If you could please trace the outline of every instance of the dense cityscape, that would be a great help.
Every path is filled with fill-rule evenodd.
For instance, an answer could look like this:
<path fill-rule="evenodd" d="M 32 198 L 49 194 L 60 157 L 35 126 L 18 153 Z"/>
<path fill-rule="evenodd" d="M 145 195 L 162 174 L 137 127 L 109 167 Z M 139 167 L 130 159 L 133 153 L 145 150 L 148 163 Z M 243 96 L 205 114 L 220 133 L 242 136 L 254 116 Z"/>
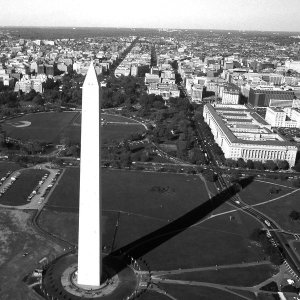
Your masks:
<path fill-rule="evenodd" d="M 300 222 L 300 34 L 295 32 L 264 31 L 113 28 L 52 28 L 0 27 L 0 230 L 0 299 L 174 299 L 236 299 L 287 300 L 300 299 Z M 96 166 L 95 154 L 83 152 L 83 100 L 91 101 L 89 85 L 100 87 L 101 136 L 87 147 L 97 152 L 100 147 L 102 209 L 101 250 L 104 265 L 105 281 L 100 287 L 88 289 L 67 280 L 69 271 L 61 271 L 64 265 L 72 274 L 78 249 L 79 181 L 82 190 L 82 164 L 91 155 Z M 88 191 L 95 177 L 93 172 L 86 174 Z"/>

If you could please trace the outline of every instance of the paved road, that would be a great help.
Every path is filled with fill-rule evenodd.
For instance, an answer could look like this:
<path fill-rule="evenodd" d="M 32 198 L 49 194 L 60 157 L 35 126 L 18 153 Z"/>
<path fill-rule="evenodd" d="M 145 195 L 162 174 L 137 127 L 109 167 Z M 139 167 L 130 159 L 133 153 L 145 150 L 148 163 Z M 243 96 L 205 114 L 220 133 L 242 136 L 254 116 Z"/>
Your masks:
<path fill-rule="evenodd" d="M 281 252 L 283 257 L 285 257 L 286 262 L 291 268 L 293 275 L 295 274 L 298 281 L 300 281 L 300 262 L 294 250 L 290 248 L 285 237 L 279 232 L 285 232 L 275 221 L 265 214 L 258 210 L 252 206 L 242 201 L 238 193 L 227 202 L 232 206 L 243 211 L 257 220 L 265 229 L 270 231 L 271 237 L 270 239 L 273 239 L 278 246 L 280 245 L 282 249 Z M 211 165 L 213 170 L 217 173 L 218 179 L 215 185 L 221 190 L 226 189 L 228 186 L 227 182 L 223 179 L 224 170 L 218 166 L 210 147 L 207 143 L 204 142 L 205 137 L 203 135 L 199 124 L 197 124 L 196 127 L 200 137 L 200 142 L 202 147 L 206 152 Z M 248 170 L 242 170 L 242 172 L 249 175 L 266 174 L 266 171 Z M 280 174 L 292 175 L 290 174 L 296 175 L 298 174 L 296 173 L 285 172 Z M 229 169 L 229 174 L 231 171 Z"/>

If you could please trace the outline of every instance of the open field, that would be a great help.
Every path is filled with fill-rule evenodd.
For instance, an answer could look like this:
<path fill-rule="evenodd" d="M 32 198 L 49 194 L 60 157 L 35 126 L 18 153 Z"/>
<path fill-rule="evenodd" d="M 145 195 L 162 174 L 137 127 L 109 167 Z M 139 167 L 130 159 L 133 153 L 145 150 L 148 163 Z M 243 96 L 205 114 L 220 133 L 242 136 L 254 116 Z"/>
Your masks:
<path fill-rule="evenodd" d="M 42 178 L 44 174 L 49 173 L 49 172 L 44 170 L 30 169 L 26 169 L 21 172 L 21 174 L 18 178 L 5 193 L 1 196 L 0 200 L 0 204 L 5 205 L 17 206 L 20 205 L 27 204 L 27 198 L 31 193 L 37 185 Z"/>
<path fill-rule="evenodd" d="M 39 225 L 49 232 L 50 232 L 76 245 L 78 241 L 78 225 L 79 217 L 78 213 L 58 211 L 50 209 L 44 209 L 40 216 L 38 221 Z M 113 237 L 117 220 L 118 214 L 117 212 L 108 212 L 104 211 L 102 214 L 103 216 L 102 221 L 103 219 L 102 235 L 103 245 L 106 245 L 110 250 L 113 241 Z"/>
<path fill-rule="evenodd" d="M 186 285 L 162 283 L 158 285 L 169 294 L 179 300 L 186 300 L 184 299 L 193 300 L 210 300 L 214 299 L 231 300 L 240 300 L 245 299 L 233 294 L 232 293 L 217 289 L 208 287 L 198 287 Z M 253 300 L 256 299 L 253 293 Z"/>
<path fill-rule="evenodd" d="M 72 123 L 73 117 L 74 119 L 79 112 L 61 112 L 59 113 L 52 112 L 48 113 L 38 113 L 26 115 L 13 119 L 7 121 L 3 124 L 3 128 L 6 132 L 8 136 L 14 138 L 22 140 L 37 140 L 44 141 L 50 143 L 59 143 L 61 138 L 63 135 L 63 130 Z M 13 126 L 14 122 L 27 121 L 31 123 L 28 127 L 17 127 Z"/>
<path fill-rule="evenodd" d="M 142 172 L 102 169 L 102 180 L 103 210 L 118 210 L 160 218 L 165 220 L 174 219 L 207 200 L 208 198 L 204 185 L 198 176 L 190 176 L 175 174 L 140 173 Z M 47 207 L 59 207 L 63 209 L 78 209 L 79 197 L 79 168 L 68 168 L 63 177 L 58 184 L 47 204 Z"/>
<path fill-rule="evenodd" d="M 277 222 L 278 222 L 281 227 L 286 230 L 290 230 L 293 232 L 300 233 L 300 222 L 291 220 L 289 216 L 293 210 L 300 212 L 300 189 L 298 191 L 292 194 L 277 200 L 273 202 L 262 205 L 257 207 L 258 209 L 272 218 Z"/>
<path fill-rule="evenodd" d="M 260 205 L 255 207 L 269 216 L 277 222 L 282 228 L 286 230 L 290 230 L 296 232 L 300 232 L 300 222 L 295 222 L 290 219 L 289 215 L 293 209 L 300 212 L 300 204 L 299 199 L 300 195 L 300 191 L 293 187 L 290 187 L 290 185 L 284 186 L 284 182 L 272 181 L 269 180 L 270 183 L 265 182 L 255 181 L 250 185 L 245 188 L 240 194 L 243 201 L 250 204 L 257 204 L 267 202 L 267 203 Z M 281 190 L 277 193 L 270 194 L 270 190 L 272 187 L 276 187 Z"/>
<path fill-rule="evenodd" d="M 79 143 L 80 141 L 80 112 L 51 112 L 49 113 L 39 113 L 31 114 L 9 120 L 3 123 L 3 128 L 9 137 L 22 140 L 38 140 L 50 143 L 59 144 L 63 137 L 68 137 L 72 142 Z M 110 122 L 126 122 L 130 124 L 107 124 L 102 127 L 102 139 L 103 143 L 112 141 L 113 140 L 120 140 L 132 134 L 137 132 L 141 133 L 145 131 L 144 127 L 133 120 L 127 119 L 122 116 L 114 115 L 104 115 L 106 120 Z M 28 122 L 29 125 L 25 127 L 15 127 L 23 122 Z"/>
<path fill-rule="evenodd" d="M 168 270 L 182 268 L 188 268 L 212 266 L 224 264 L 233 264 L 245 262 L 262 261 L 265 256 L 261 248 L 254 244 L 248 238 L 251 231 L 259 225 L 249 217 L 243 215 L 241 224 L 232 223 L 228 220 L 214 219 L 205 222 L 197 226 L 192 227 L 179 234 L 173 238 L 145 255 L 146 260 L 154 270 Z M 121 231 L 125 226 L 120 227 Z"/>
<path fill-rule="evenodd" d="M 103 121 L 110 122 L 117 122 L 132 123 L 139 124 L 134 120 L 123 116 L 117 115 L 113 115 L 109 114 L 101 113 L 101 119 L 103 119 Z"/>
<path fill-rule="evenodd" d="M 50 198 L 47 202 L 46 206 L 54 209 L 58 209 L 61 211 L 65 211 L 78 212 L 79 204 L 79 180 L 80 172 L 79 168 L 70 167 L 72 168 L 67 168 L 62 177 L 58 182 L 57 185 L 52 193 Z"/>
<path fill-rule="evenodd" d="M 300 242 L 296 242 L 295 244 L 294 242 L 294 246 L 298 253 L 300 253 Z"/>
<path fill-rule="evenodd" d="M 219 284 L 241 286 L 253 286 L 258 284 L 262 282 L 276 274 L 278 270 L 271 265 L 257 265 L 259 266 L 254 266 L 241 268 L 218 269 L 210 271 L 198 271 L 172 275 L 166 275 L 165 278 L 170 279 L 176 280 L 177 279 L 182 280 L 204 282 L 210 282 Z"/>
<path fill-rule="evenodd" d="M 198 176 L 191 176 L 159 173 L 161 174 L 103 169 L 102 176 L 103 208 L 104 223 L 103 242 L 108 252 L 118 250 L 125 246 L 132 245 L 137 249 L 153 271 L 172 270 L 249 262 L 264 261 L 265 255 L 260 247 L 251 241 L 249 237 L 254 228 L 260 227 L 260 224 L 250 217 L 240 212 L 234 213 L 232 219 L 227 215 L 200 222 L 169 239 L 167 239 L 152 249 L 152 240 L 140 242 L 140 238 L 169 224 L 176 219 L 207 201 L 208 197 L 203 183 Z M 78 210 L 79 168 L 68 168 L 59 182 L 40 217 L 39 224 L 45 229 L 73 243 L 77 243 L 78 227 Z M 261 275 L 253 277 L 255 273 L 252 268 L 244 268 L 229 275 L 228 271 L 221 272 L 215 275 L 213 271 L 208 271 L 208 277 L 204 281 L 206 272 L 202 272 L 203 281 L 216 283 L 227 282 L 238 285 L 253 285 L 258 281 L 267 279 L 271 275 L 272 265 L 257 267 Z M 219 299 L 241 299 L 226 292 L 209 288 L 184 286 L 165 284 L 166 290 L 177 299 Z M 152 292 L 148 292 L 140 297 L 142 300 L 167 298 Z M 185 273 L 177 279 L 186 280 Z M 115 240 L 113 239 L 116 228 Z"/>
<path fill-rule="evenodd" d="M 290 192 L 294 190 L 295 189 L 270 183 L 258 181 L 254 181 L 251 185 L 249 185 L 244 189 L 241 191 L 240 195 L 242 199 L 242 200 L 251 205 L 256 204 L 267 201 L 271 199 L 276 198 Z M 271 194 L 269 190 L 273 187 L 278 188 L 280 192 Z"/>
<path fill-rule="evenodd" d="M 151 291 L 147 291 L 147 292 L 143 294 L 138 298 L 141 300 L 151 300 L 155 299 L 156 300 L 169 300 L 170 298 L 168 296 Z"/>
<path fill-rule="evenodd" d="M 107 124 L 102 127 L 102 139 L 103 143 L 109 142 L 112 140 L 116 140 L 118 141 L 123 139 L 134 133 L 140 133 L 144 132 L 145 128 L 138 124 L 127 125 L 111 124 Z"/>

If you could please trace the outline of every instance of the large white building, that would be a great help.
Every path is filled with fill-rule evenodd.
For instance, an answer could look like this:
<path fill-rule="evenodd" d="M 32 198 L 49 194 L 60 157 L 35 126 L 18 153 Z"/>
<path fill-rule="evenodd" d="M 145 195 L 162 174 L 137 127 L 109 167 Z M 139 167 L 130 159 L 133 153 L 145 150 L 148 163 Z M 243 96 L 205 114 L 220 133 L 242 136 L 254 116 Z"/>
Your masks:
<path fill-rule="evenodd" d="M 147 88 L 147 93 L 150 94 L 161 95 L 164 100 L 168 100 L 171 97 L 177 98 L 180 96 L 180 92 L 176 84 L 159 84 L 151 83 L 153 84 L 149 84 Z"/>
<path fill-rule="evenodd" d="M 154 83 L 160 83 L 161 80 L 160 79 L 159 75 L 157 74 L 146 73 L 145 76 L 145 85 L 151 84 Z"/>
<path fill-rule="evenodd" d="M 239 91 L 235 90 L 225 90 L 223 91 L 222 100 L 222 104 L 239 104 L 239 102 L 240 96 Z"/>
<path fill-rule="evenodd" d="M 216 143 L 220 146 L 224 153 L 225 158 L 230 158 L 236 160 L 242 158 L 245 160 L 263 161 L 270 160 L 284 160 L 288 161 L 291 167 L 295 165 L 297 151 L 297 147 L 292 144 L 279 135 L 271 131 L 271 126 L 254 111 L 242 105 L 215 105 L 214 107 L 210 104 L 205 104 L 203 112 L 204 120 L 210 127 Z"/>
<path fill-rule="evenodd" d="M 278 108 L 274 108 L 268 107 L 266 113 L 265 121 L 266 120 L 272 127 L 285 127 L 300 128 L 300 112 L 299 108 L 283 108 L 285 109 Z"/>
<path fill-rule="evenodd" d="M 300 61 L 287 61 L 286 60 L 285 65 L 286 70 L 290 69 L 295 71 L 299 73 L 300 73 Z"/>
<path fill-rule="evenodd" d="M 201 103 L 202 101 L 203 91 L 203 87 L 204 86 L 196 84 L 198 85 L 193 85 L 191 91 L 192 91 L 191 94 L 191 101 L 197 103 Z"/>
<path fill-rule="evenodd" d="M 265 120 L 273 127 L 285 127 L 286 114 L 283 110 L 283 109 L 272 107 L 268 107 L 266 111 L 266 113 Z"/>

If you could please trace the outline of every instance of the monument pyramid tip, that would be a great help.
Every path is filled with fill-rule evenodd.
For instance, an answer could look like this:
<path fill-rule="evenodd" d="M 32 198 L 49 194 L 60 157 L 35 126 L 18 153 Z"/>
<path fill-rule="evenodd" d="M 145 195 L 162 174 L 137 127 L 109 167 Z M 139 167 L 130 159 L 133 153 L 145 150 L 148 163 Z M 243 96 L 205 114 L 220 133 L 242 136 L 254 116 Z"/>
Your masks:
<path fill-rule="evenodd" d="M 91 61 L 89 68 L 87 72 L 87 74 L 84 81 L 84 84 L 98 84 L 97 78 L 95 70 L 93 63 L 93 61 Z"/>

